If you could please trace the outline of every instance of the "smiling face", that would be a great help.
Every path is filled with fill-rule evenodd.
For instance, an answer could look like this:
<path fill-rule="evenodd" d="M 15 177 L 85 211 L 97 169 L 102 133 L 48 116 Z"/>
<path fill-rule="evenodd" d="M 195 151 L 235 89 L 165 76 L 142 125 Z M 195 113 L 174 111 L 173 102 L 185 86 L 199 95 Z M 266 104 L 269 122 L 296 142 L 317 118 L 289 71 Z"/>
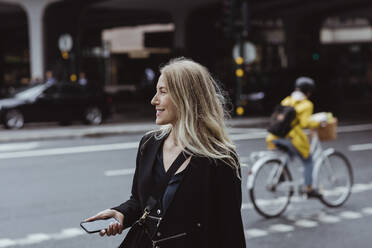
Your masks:
<path fill-rule="evenodd" d="M 159 78 L 156 89 L 156 93 L 152 100 L 151 99 L 151 104 L 155 106 L 156 110 L 156 123 L 157 125 L 161 125 L 172 124 L 174 127 L 177 121 L 177 110 L 175 105 L 172 101 L 170 97 L 168 88 L 167 87 L 163 76 L 161 75 Z"/>

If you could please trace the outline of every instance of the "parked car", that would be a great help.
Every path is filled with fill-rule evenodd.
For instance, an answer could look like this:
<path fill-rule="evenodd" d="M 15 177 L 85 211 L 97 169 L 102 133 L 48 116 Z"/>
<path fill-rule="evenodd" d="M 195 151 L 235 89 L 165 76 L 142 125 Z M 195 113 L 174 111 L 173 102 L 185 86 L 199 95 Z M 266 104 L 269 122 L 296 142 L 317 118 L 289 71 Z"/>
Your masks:
<path fill-rule="evenodd" d="M 53 122 L 57 121 L 61 124 L 67 124 L 75 120 L 81 120 L 88 124 L 97 125 L 101 124 L 104 119 L 110 115 L 110 108 L 111 98 L 101 90 L 94 88 L 85 87 L 74 83 L 61 82 L 52 84 L 36 84 L 19 90 L 15 92 L 9 97 L 4 99 L 0 99 L 0 113 L 1 121 L 7 129 L 18 129 L 23 127 L 25 122 Z"/>

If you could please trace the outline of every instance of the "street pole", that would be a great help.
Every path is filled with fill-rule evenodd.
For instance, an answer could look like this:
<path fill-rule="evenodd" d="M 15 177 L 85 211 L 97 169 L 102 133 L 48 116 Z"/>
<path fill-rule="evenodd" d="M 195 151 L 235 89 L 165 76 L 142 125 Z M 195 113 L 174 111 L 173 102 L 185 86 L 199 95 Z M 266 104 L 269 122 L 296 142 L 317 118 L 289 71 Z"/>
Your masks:
<path fill-rule="evenodd" d="M 244 67 L 243 69 L 244 63 L 244 44 L 241 33 L 238 35 L 239 53 L 239 57 L 235 59 L 236 67 L 235 76 L 236 74 L 236 114 L 240 116 L 244 114 L 244 109 L 242 105 L 242 101 L 241 97 L 244 72 Z"/>
<path fill-rule="evenodd" d="M 236 77 L 236 103 L 235 101 L 236 107 L 236 114 L 240 116 L 244 114 L 244 108 L 243 106 L 241 97 L 242 93 L 242 88 L 244 73 L 245 72 L 244 68 L 245 48 L 244 44 L 247 39 L 248 35 L 249 21 L 249 9 L 248 0 L 242 0 L 242 4 L 241 7 L 243 23 L 242 26 L 242 31 L 238 32 L 239 55 L 239 57 L 235 59 L 236 67 L 236 73 L 235 71 Z"/>

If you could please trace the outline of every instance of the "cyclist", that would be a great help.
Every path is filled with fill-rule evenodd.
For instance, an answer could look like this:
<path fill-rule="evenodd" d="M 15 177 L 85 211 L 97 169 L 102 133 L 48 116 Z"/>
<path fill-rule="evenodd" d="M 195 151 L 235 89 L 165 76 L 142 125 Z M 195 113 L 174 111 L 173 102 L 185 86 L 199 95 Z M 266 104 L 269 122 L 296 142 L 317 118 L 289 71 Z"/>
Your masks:
<path fill-rule="evenodd" d="M 308 197 L 321 197 L 320 193 L 312 187 L 312 173 L 314 165 L 313 159 L 310 153 L 310 146 L 308 138 L 303 129 L 306 128 L 314 128 L 318 127 L 320 123 L 310 120 L 310 117 L 313 112 L 313 104 L 309 99 L 315 87 L 314 80 L 308 77 L 299 77 L 295 82 L 295 89 L 291 94 L 281 101 L 281 105 L 286 106 L 291 106 L 295 109 L 296 117 L 291 124 L 291 129 L 284 139 L 270 133 L 266 139 L 267 144 L 269 149 L 274 149 L 280 145 L 286 147 L 291 155 L 299 156 L 304 165 L 304 175 L 305 189 Z"/>

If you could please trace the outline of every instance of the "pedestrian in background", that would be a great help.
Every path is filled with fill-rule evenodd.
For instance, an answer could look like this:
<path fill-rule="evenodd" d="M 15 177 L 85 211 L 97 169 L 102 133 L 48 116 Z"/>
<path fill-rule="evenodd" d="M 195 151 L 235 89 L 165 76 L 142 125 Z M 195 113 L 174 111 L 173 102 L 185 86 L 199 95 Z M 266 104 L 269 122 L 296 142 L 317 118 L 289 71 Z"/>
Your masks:
<path fill-rule="evenodd" d="M 144 226 L 146 231 L 144 236 L 136 234 L 139 229 L 132 228 L 120 247 L 128 247 L 148 248 L 158 246 L 164 248 L 180 248 L 184 247 L 201 248 L 238 248 L 245 247 L 245 240 L 241 212 L 241 179 L 240 166 L 234 146 L 227 134 L 224 120 L 226 116 L 224 108 L 225 100 L 219 87 L 205 67 L 191 60 L 183 58 L 178 58 L 172 60 L 161 69 L 156 89 L 156 93 L 150 103 L 156 108 L 156 124 L 162 126 L 159 130 L 148 133 L 141 139 L 137 155 L 136 166 L 130 199 L 115 208 L 105 210 L 86 220 L 90 221 L 114 217 L 118 222 L 109 226 L 107 230 L 102 230 L 99 234 L 109 236 L 121 233 L 123 229 L 131 226 L 144 215 L 144 209 L 149 210 L 147 217 L 141 222 Z M 154 199 L 155 191 L 180 158 L 182 163 L 165 187 L 160 196 Z"/>
<path fill-rule="evenodd" d="M 56 83 L 56 80 L 54 76 L 53 77 L 53 72 L 49 70 L 47 72 L 46 70 L 46 75 L 45 84 L 52 84 Z"/>
<path fill-rule="evenodd" d="M 151 68 L 147 67 L 144 71 L 140 84 L 140 89 L 141 89 L 140 93 L 144 101 L 146 101 L 146 102 L 152 98 L 154 88 L 155 80 L 155 73 Z"/>

